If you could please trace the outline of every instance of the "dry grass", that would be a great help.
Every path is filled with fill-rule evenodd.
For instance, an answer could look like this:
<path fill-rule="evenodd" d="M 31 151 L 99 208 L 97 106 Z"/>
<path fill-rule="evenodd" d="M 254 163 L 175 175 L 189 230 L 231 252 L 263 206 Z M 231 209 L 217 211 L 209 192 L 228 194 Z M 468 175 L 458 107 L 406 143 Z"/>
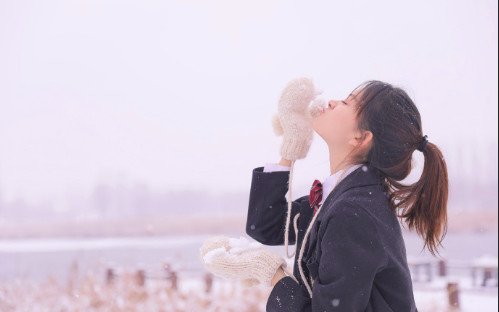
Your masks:
<path fill-rule="evenodd" d="M 177 290 L 165 280 L 147 280 L 143 286 L 137 283 L 135 271 L 131 269 L 126 269 L 111 282 L 107 283 L 103 272 L 97 274 L 87 271 L 80 279 L 76 270 L 72 271 L 67 281 L 62 284 L 52 276 L 42 282 L 38 282 L 17 279 L 14 283 L 6 283 L 0 286 L 0 311 L 8 312 L 13 311 L 48 311 L 53 312 L 76 311 L 149 311 L 180 312 L 203 311 L 220 312 L 224 311 L 253 312 L 264 311 L 270 288 L 259 286 L 248 288 L 241 287 L 237 282 L 227 282 L 215 279 L 211 292 L 205 292 L 205 285 L 202 280 L 182 286 L 182 279 Z"/>
<path fill-rule="evenodd" d="M 0 285 L 0 311 L 5 312 L 21 311 L 60 312 L 70 311 L 74 312 L 93 311 L 119 312 L 123 311 L 134 312 L 142 311 L 161 312 L 190 312 L 194 311 L 217 312 L 263 312 L 271 289 L 260 285 L 249 288 L 242 287 L 236 282 L 230 282 L 215 278 L 211 292 L 205 292 L 205 285 L 201 277 L 194 281 L 179 281 L 178 290 L 165 280 L 149 280 L 141 287 L 137 282 L 135 270 L 131 269 L 124 269 L 121 274 L 110 283 L 105 282 L 104 272 L 95 273 L 87 271 L 80 279 L 74 270 L 64 284 L 51 277 L 42 282 L 37 282 L 17 279 L 14 283 L 5 283 Z M 425 312 L 472 311 L 468 310 L 451 309 L 447 303 L 446 290 L 416 292 L 418 311 Z"/>

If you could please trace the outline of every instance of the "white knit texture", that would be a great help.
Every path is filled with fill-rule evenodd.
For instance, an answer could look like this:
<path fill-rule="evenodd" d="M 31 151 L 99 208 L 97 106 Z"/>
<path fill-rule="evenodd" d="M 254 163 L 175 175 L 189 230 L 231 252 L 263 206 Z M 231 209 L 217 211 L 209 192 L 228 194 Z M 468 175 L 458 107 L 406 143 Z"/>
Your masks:
<path fill-rule="evenodd" d="M 296 160 L 305 158 L 310 148 L 313 138 L 312 118 L 319 114 L 320 106 L 324 106 L 324 101 L 315 101 L 311 106 L 310 104 L 321 91 L 316 90 L 311 79 L 303 77 L 294 79 L 289 82 L 282 92 L 278 104 L 278 113 L 272 117 L 272 125 L 276 135 L 283 135 L 283 139 L 280 150 L 280 153 L 283 158 L 290 160 Z"/>
<path fill-rule="evenodd" d="M 217 276 L 232 280 L 241 280 L 242 286 L 250 286 L 259 283 L 267 286 L 271 286 L 271 282 L 277 270 L 281 267 L 286 268 L 287 264 L 284 258 L 274 253 L 263 248 L 263 245 L 259 243 L 246 243 L 244 238 L 237 240 L 221 236 L 216 236 L 206 240 L 200 249 L 201 261 L 207 269 Z"/>

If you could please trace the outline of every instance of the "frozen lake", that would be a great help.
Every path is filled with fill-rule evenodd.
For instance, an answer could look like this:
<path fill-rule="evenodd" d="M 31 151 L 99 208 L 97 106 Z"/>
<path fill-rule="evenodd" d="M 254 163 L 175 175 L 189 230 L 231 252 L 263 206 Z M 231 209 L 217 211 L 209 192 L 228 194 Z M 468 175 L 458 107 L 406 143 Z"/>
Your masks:
<path fill-rule="evenodd" d="M 177 270 L 204 271 L 199 259 L 199 248 L 204 240 L 214 234 L 206 235 L 166 236 L 103 238 L 95 238 L 79 239 L 75 238 L 39 239 L 22 239 L 0 240 L 0 281 L 8 281 L 17 276 L 33 279 L 45 278 L 49 273 L 59 278 L 65 278 L 73 262 L 78 260 L 79 270 L 87 268 L 94 270 L 100 268 L 125 266 L 130 267 L 138 266 L 160 271 L 163 263 L 170 262 Z M 445 256 L 450 266 L 449 273 L 460 275 L 469 273 L 464 270 L 452 271 L 452 264 L 465 262 L 484 255 L 498 257 L 498 233 L 448 234 L 444 241 L 445 250 L 440 251 Z M 422 239 L 415 234 L 409 233 L 404 236 L 408 256 L 418 256 L 431 257 L 427 251 L 420 254 L 423 244 Z M 284 246 L 266 246 L 271 250 L 284 256 Z M 250 239 L 246 234 L 223 234 L 232 237 L 243 236 Z M 291 253 L 294 247 L 290 247 Z"/>

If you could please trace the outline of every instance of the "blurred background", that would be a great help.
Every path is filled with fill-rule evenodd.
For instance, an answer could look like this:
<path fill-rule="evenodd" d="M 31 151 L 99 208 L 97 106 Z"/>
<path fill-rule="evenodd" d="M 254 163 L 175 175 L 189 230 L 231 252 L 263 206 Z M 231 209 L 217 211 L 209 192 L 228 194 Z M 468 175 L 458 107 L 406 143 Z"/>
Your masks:
<path fill-rule="evenodd" d="M 0 287 L 0 311 L 74 311 L 79 309 L 101 311 L 264 311 L 269 288 L 243 289 L 206 273 L 197 254 L 204 239 L 215 234 L 248 238 L 245 229 L 252 169 L 279 160 L 280 137 L 275 136 L 270 123 L 281 91 L 290 79 L 303 76 L 311 77 L 325 99 L 344 99 L 358 84 L 371 79 L 382 80 L 405 89 L 419 108 L 428 140 L 441 148 L 448 166 L 450 183 L 449 226 L 440 258 L 428 256 L 420 236 L 403 229 L 419 311 L 441 311 L 452 303 L 446 287 L 455 282 L 459 286 L 458 305 L 462 311 L 497 311 L 498 201 L 498 2 L 493 0 L 443 1 L 220 1 L 167 0 L 163 1 L 19 1 L 0 1 Z M 307 195 L 312 180 L 329 176 L 328 147 L 316 133 L 308 156 L 295 165 L 292 197 Z M 418 179 L 424 160 L 417 151 L 414 155 L 415 170 L 406 182 Z M 268 248 L 284 256 L 284 246 L 274 246 Z"/>

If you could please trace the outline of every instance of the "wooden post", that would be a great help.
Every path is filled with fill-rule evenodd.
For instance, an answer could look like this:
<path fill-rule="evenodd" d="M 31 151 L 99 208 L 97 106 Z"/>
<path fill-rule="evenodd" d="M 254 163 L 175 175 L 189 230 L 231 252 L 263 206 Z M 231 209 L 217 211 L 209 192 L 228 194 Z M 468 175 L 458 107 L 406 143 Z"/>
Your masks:
<path fill-rule="evenodd" d="M 166 279 L 170 281 L 170 288 L 174 290 L 177 290 L 177 276 L 176 272 L 172 270 L 171 266 L 167 263 L 163 265 L 166 272 Z"/>
<path fill-rule="evenodd" d="M 206 293 L 210 293 L 212 289 L 213 281 L 213 277 L 211 273 L 206 273 L 204 278 L 205 284 L 205 291 Z"/>
<path fill-rule="evenodd" d="M 447 274 L 447 270 L 446 261 L 442 259 L 443 260 L 439 260 L 438 264 L 439 272 L 439 276 L 442 277 L 446 276 Z"/>
<path fill-rule="evenodd" d="M 109 284 L 113 282 L 115 278 L 115 274 L 112 268 L 108 268 L 106 272 L 106 283 Z"/>
<path fill-rule="evenodd" d="M 136 281 L 137 285 L 142 286 L 144 286 L 145 282 L 145 271 L 142 269 L 141 269 L 137 271 L 136 276 Z"/>
<path fill-rule="evenodd" d="M 483 274 L 483 280 L 482 285 L 484 288 L 487 284 L 487 280 L 492 278 L 492 270 L 490 269 L 485 268 Z"/>
<path fill-rule="evenodd" d="M 178 289 L 177 280 L 177 273 L 175 271 L 171 271 L 170 278 L 171 283 L 171 287 L 173 290 L 177 290 Z"/>
<path fill-rule="evenodd" d="M 449 301 L 450 308 L 453 309 L 460 309 L 459 298 L 459 292 L 458 283 L 456 282 L 448 282 L 447 289 Z"/>

